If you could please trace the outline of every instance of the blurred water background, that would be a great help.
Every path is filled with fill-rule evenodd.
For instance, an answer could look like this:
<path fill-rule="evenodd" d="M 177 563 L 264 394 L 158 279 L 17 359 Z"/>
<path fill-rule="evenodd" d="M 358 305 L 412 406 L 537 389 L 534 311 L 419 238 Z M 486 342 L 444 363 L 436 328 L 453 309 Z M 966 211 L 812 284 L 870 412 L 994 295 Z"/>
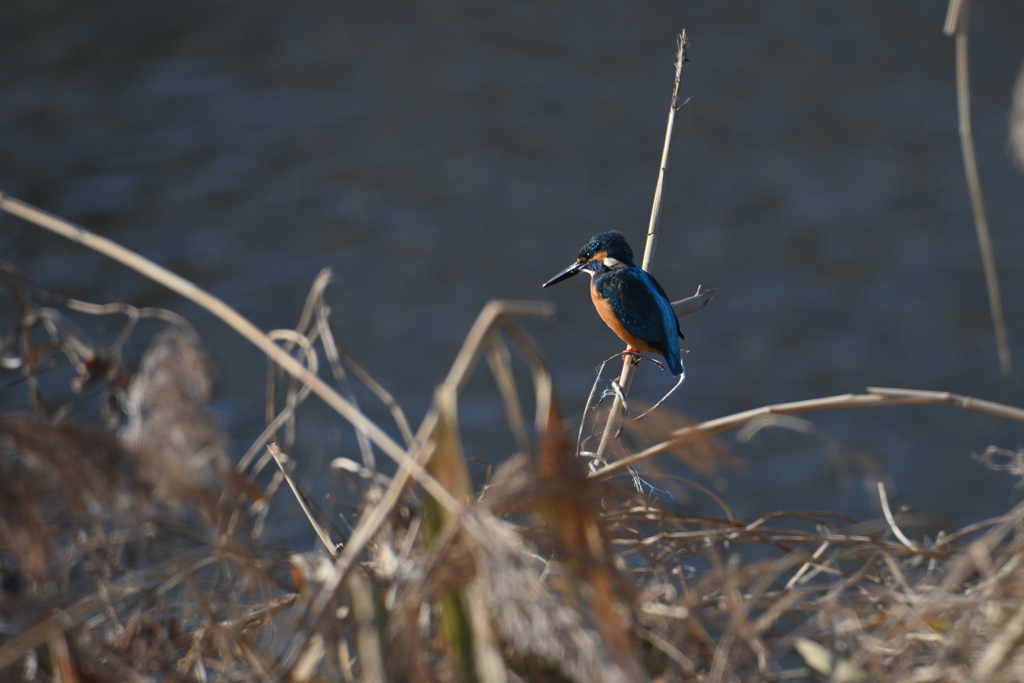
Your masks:
<path fill-rule="evenodd" d="M 1006 155 L 1007 116 L 1013 82 L 1024 55 L 1024 2 L 973 2 L 971 44 L 975 136 L 1017 371 L 1005 378 L 999 369 L 957 136 L 952 40 L 941 35 L 946 4 L 930 0 L 726 2 L 429 2 L 17 0 L 0 4 L 0 189 L 134 248 L 229 302 L 263 329 L 294 326 L 312 279 L 325 266 L 338 274 L 330 295 L 341 343 L 366 366 L 418 422 L 480 308 L 491 298 L 551 300 L 559 306 L 556 322 L 527 324 L 550 362 L 566 413 L 580 414 L 600 361 L 622 348 L 593 311 L 582 277 L 542 292 L 540 284 L 570 262 L 591 234 L 618 228 L 642 251 L 670 96 L 675 35 L 685 26 L 693 44 L 679 93 L 693 99 L 677 119 L 654 272 L 673 299 L 692 294 L 698 284 L 720 288 L 713 304 L 683 321 L 689 378 L 669 406 L 699 421 L 763 405 L 886 386 L 946 390 L 1024 407 L 1024 175 Z M 829 412 L 805 416 L 828 438 L 772 429 L 746 445 L 728 433 L 720 441 L 744 459 L 744 470 L 725 473 L 722 495 L 738 516 L 786 508 L 877 516 L 876 493 L 863 486 L 858 463 L 876 461 L 890 472 L 903 502 L 944 528 L 998 514 L 1019 497 L 1013 477 L 988 471 L 970 458 L 990 446 L 1024 447 L 1023 426 L 942 406 Z M 240 453 L 262 429 L 266 360 L 219 321 L 122 267 L 8 216 L 0 216 L 0 254 L 48 289 L 92 301 L 122 300 L 177 310 L 196 324 L 218 370 L 216 404 Z M 513 451 L 498 395 L 485 372 L 479 372 L 459 405 L 467 455 L 498 463 Z M 312 405 L 304 414 L 296 456 L 317 495 L 333 490 L 325 464 L 335 456 L 358 457 L 350 430 L 327 410 Z M 646 364 L 634 385 L 633 397 L 653 402 L 672 380 Z M 698 498 L 662 501 L 681 509 L 712 510 Z M 3 405 L 24 404 L 8 390 Z"/>

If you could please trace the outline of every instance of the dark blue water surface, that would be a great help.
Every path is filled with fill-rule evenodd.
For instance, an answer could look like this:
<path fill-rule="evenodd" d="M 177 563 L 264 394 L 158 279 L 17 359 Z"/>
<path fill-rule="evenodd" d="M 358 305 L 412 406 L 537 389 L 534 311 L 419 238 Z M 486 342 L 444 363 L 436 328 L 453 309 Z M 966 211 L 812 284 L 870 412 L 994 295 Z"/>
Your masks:
<path fill-rule="evenodd" d="M 580 414 L 599 362 L 622 347 L 593 312 L 581 277 L 542 292 L 540 284 L 570 262 L 592 233 L 618 228 L 641 250 L 664 136 L 676 33 L 685 26 L 693 43 L 680 94 L 694 99 L 678 116 L 654 272 L 673 299 L 693 293 L 698 284 L 720 287 L 713 305 L 684 320 L 689 378 L 669 406 L 700 420 L 769 404 L 861 390 L 870 385 L 946 390 L 1024 407 L 1024 176 L 1004 152 L 1010 93 L 1024 54 L 1022 2 L 974 3 L 971 20 L 975 139 L 990 215 L 1016 373 L 1001 377 L 957 138 L 952 41 L 941 34 L 945 5 L 934 0 L 819 2 L 353 2 L 19 1 L 0 4 L 0 189 L 110 237 L 195 281 L 267 329 L 295 325 L 309 285 L 323 266 L 338 273 L 330 295 L 341 343 L 387 386 L 417 423 L 479 310 L 491 298 L 550 300 L 559 306 L 556 322 L 527 324 L 551 364 L 566 413 Z M 804 416 L 831 439 L 771 429 L 746 445 L 727 433 L 721 441 L 746 461 L 721 494 L 739 516 L 786 508 L 875 516 L 874 498 L 850 463 L 873 458 L 890 472 L 904 503 L 948 526 L 1001 513 L 1014 498 L 1012 478 L 986 471 L 969 457 L 991 445 L 1014 449 L 1024 444 L 1024 426 L 946 407 L 823 412 Z M 218 369 L 216 403 L 240 452 L 261 430 L 265 360 L 209 314 L 107 260 L 5 215 L 0 218 L 0 254 L 48 289 L 95 301 L 118 299 L 175 309 L 195 322 Z M 496 463 L 513 451 L 498 394 L 481 371 L 459 404 L 468 455 Z M 313 478 L 330 456 L 358 457 L 350 433 L 340 419 L 315 406 L 306 412 L 297 454 L 319 494 L 332 489 L 330 477 Z M 668 374 L 643 366 L 633 396 L 653 401 L 672 384 Z"/>

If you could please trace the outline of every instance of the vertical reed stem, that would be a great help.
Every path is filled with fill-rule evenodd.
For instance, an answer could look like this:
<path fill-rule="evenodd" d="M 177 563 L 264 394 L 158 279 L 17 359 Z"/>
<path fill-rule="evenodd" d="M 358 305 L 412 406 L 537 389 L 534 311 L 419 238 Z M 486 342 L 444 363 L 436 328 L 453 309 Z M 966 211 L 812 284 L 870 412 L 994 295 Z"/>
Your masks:
<path fill-rule="evenodd" d="M 667 167 L 675 116 L 680 107 L 678 103 L 678 92 L 683 64 L 687 61 L 687 50 L 689 45 L 684 28 L 678 37 L 674 84 L 659 173 L 654 196 L 652 211 L 648 230 L 642 267 L 646 272 L 650 270 L 657 244 L 663 185 Z M 622 410 L 622 399 L 617 395 L 613 403 L 597 452 L 598 459 L 602 458 L 613 436 L 618 428 Z M 618 381 L 623 395 L 627 393 L 633 377 L 635 366 L 631 359 L 626 359 Z"/>

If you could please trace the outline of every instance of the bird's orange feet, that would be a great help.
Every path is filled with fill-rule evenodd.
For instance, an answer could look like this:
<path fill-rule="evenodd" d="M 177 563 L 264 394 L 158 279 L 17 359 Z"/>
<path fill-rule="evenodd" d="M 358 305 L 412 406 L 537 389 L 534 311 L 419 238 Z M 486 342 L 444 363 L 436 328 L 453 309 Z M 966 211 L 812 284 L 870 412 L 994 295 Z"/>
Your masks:
<path fill-rule="evenodd" d="M 638 350 L 628 345 L 622 354 L 622 359 L 625 363 L 627 359 L 631 359 L 633 363 L 638 363 L 642 353 Z"/>

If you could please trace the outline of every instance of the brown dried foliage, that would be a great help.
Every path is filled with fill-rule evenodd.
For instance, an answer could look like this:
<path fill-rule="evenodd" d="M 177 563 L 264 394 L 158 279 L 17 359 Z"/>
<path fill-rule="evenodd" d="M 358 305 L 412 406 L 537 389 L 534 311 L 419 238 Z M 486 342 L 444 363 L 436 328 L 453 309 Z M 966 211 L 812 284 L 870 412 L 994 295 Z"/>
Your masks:
<path fill-rule="evenodd" d="M 155 335 L 133 374 L 122 368 L 92 383 L 90 400 L 120 409 L 116 427 L 68 422 L 85 400 L 42 414 L 0 417 L 0 680 L 307 680 L 762 681 L 766 680 L 1009 681 L 1024 679 L 1024 547 L 1024 505 L 976 527 L 907 545 L 893 540 L 892 527 L 829 516 L 779 512 L 736 520 L 721 499 L 721 516 L 686 515 L 660 506 L 628 485 L 587 476 L 553 401 L 538 391 L 537 445 L 507 459 L 480 488 L 456 472 L 437 472 L 439 479 L 473 489 L 458 513 L 447 511 L 428 541 L 421 488 L 407 487 L 359 563 L 333 595 L 323 618 L 313 619 L 317 597 L 339 569 L 321 552 L 287 554 L 262 539 L 284 502 L 276 495 L 286 483 L 301 498 L 327 544 L 345 541 L 319 503 L 306 493 L 290 459 L 251 458 L 241 472 L 229 465 L 226 435 L 206 407 L 212 391 L 202 352 L 191 330 L 176 324 Z M 75 327 L 75 345 L 60 337 L 71 325 L 42 327 L 58 313 L 42 312 L 26 286 L 8 288 L 20 314 L 3 339 L 8 356 L 21 359 L 6 394 L 28 388 L 27 410 L 55 402 L 31 379 L 73 360 L 67 348 L 120 365 L 120 349 L 98 349 Z M 382 503 L 390 479 L 375 469 L 371 459 L 335 461 L 340 491 L 359 501 L 352 523 Z M 500 315 L 478 342 L 498 352 L 492 362 L 508 407 L 517 401 L 501 346 L 506 339 L 532 359 L 527 337 Z M 661 411 L 627 427 L 611 452 L 627 453 L 668 435 L 685 423 Z M 294 349 L 333 345 L 329 310 L 317 294 Z M 683 461 L 707 473 L 732 462 L 720 445 L 704 438 L 682 448 Z M 293 433 L 304 395 L 300 384 L 274 393 L 269 418 Z M 460 655 L 441 623 L 442 604 L 453 597 L 462 604 L 470 650 Z M 1022 477 L 1023 454 L 990 450 L 981 463 Z M 450 445 L 446 467 L 465 467 L 455 423 L 442 415 Z M 650 470 L 642 475 L 665 486 L 672 479 Z M 302 644 L 295 659 L 288 658 L 288 642 Z M 331 366 L 339 382 L 347 381 L 344 368 Z M 545 386 L 545 374 L 534 365 L 538 386 Z M 522 421 L 522 407 L 515 407 L 510 422 Z M 897 514 L 893 524 L 910 524 L 911 518 Z M 350 374 L 367 377 L 346 359 Z"/>

